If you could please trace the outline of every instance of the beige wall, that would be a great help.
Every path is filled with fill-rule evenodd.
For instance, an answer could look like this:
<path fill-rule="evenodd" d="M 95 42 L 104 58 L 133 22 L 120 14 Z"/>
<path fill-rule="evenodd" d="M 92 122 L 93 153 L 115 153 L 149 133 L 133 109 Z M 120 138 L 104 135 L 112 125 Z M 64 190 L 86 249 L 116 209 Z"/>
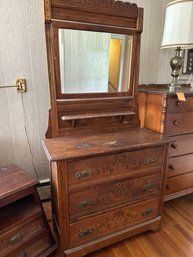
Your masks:
<path fill-rule="evenodd" d="M 6 85 L 13 84 L 16 78 L 22 77 L 27 79 L 28 92 L 22 95 L 16 93 L 14 88 L 6 89 L 0 89 L 0 166 L 11 163 L 15 163 L 27 170 L 35 177 L 37 170 L 39 179 L 44 179 L 49 176 L 48 169 L 48 163 L 41 146 L 41 141 L 44 137 L 47 125 L 49 102 L 48 81 L 46 55 L 44 31 L 44 21 L 43 0 L 1 0 L 0 17 L 0 85 Z M 170 77 L 170 71 L 168 63 L 171 53 L 165 50 L 161 52 L 160 47 L 161 42 L 165 1 L 153 0 L 131 0 L 140 6 L 145 8 L 144 23 L 144 29 L 142 37 L 140 74 L 140 83 L 167 82 Z"/>

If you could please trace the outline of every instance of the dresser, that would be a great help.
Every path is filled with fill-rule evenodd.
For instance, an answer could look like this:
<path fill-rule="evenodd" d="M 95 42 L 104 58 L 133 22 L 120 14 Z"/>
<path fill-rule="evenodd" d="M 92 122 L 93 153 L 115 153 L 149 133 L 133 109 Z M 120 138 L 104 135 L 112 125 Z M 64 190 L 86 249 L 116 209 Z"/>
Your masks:
<path fill-rule="evenodd" d="M 135 4 L 123 1 L 86 0 L 44 0 L 45 8 L 45 28 L 46 36 L 51 107 L 49 111 L 49 123 L 46 138 L 42 143 L 50 164 L 53 223 L 59 239 L 62 255 L 66 257 L 81 257 L 107 246 L 148 230 L 156 231 L 160 228 L 163 203 L 163 192 L 165 181 L 169 140 L 163 135 L 144 128 L 139 128 L 139 117 L 137 101 L 137 92 L 139 72 L 140 42 L 143 25 L 143 9 Z M 117 49 L 110 57 L 109 54 L 112 49 Z"/>
<path fill-rule="evenodd" d="M 60 245 L 64 256 L 82 256 L 106 246 L 137 234 L 148 230 L 157 231 L 160 227 L 163 199 L 163 193 L 165 177 L 168 142 L 160 134 L 144 129 L 137 129 L 128 131 L 73 137 L 67 137 L 48 139 L 43 142 L 45 151 L 50 162 L 51 170 L 52 200 L 53 216 L 54 226 L 60 238 Z"/>
<path fill-rule="evenodd" d="M 0 257 L 45 257 L 50 256 L 55 250 L 58 247 L 53 238 L 43 209 L 36 189 L 37 181 L 20 168 L 14 165 L 9 165 L 0 168 Z"/>
<path fill-rule="evenodd" d="M 167 178 L 165 192 L 165 201 L 182 196 L 193 192 L 193 89 L 187 86 L 183 86 L 182 90 L 178 90 L 177 93 L 183 93 L 185 96 L 185 101 L 181 101 L 181 95 L 177 96 L 176 92 L 171 92 L 166 85 L 145 85 L 139 87 L 139 93 L 138 98 L 141 126 L 151 129 L 164 135 L 174 141 L 170 144 L 169 151 L 169 156 Z"/>

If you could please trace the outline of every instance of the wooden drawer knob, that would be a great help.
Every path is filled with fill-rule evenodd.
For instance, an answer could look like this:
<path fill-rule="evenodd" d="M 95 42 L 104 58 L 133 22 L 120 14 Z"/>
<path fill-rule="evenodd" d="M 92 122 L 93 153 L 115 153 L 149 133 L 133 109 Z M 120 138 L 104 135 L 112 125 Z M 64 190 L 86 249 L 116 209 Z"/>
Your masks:
<path fill-rule="evenodd" d="M 167 189 L 171 189 L 173 187 L 171 185 L 167 184 L 166 183 L 166 187 Z"/>
<path fill-rule="evenodd" d="M 171 164 L 169 164 L 168 167 L 169 169 L 174 170 L 175 170 L 174 166 Z"/>
<path fill-rule="evenodd" d="M 179 122 L 175 120 L 174 122 L 173 120 L 173 125 L 175 126 L 179 126 L 180 124 L 180 122 Z"/>
<path fill-rule="evenodd" d="M 171 148 L 176 149 L 177 149 L 178 145 L 176 143 L 172 143 L 171 146 Z"/>
<path fill-rule="evenodd" d="M 183 102 L 181 101 L 177 101 L 176 104 L 176 106 L 182 107 L 183 106 Z"/>

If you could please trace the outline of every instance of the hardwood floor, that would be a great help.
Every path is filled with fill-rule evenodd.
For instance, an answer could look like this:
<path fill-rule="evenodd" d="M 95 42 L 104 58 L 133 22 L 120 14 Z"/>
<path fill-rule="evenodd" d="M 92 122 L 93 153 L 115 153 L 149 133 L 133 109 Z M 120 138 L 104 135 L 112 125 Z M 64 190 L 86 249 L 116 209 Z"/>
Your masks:
<path fill-rule="evenodd" d="M 151 232 L 147 232 L 113 245 L 104 249 L 98 251 L 87 256 L 88 257 L 193 257 L 193 193 L 191 195 L 179 198 L 165 203 L 163 219 L 162 220 L 162 227 L 160 231 L 155 233 Z M 50 222 L 52 228 L 50 202 L 44 202 L 43 205 L 45 209 L 47 217 Z M 61 257 L 59 250 L 53 257 Z"/>

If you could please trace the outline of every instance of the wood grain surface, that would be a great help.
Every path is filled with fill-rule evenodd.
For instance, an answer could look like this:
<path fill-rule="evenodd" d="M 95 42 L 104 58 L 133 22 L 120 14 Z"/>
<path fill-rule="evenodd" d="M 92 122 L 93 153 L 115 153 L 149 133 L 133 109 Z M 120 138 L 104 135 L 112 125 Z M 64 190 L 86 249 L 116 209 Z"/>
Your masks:
<path fill-rule="evenodd" d="M 131 238 L 91 254 L 85 257 L 192 257 L 193 255 L 193 194 L 187 196 L 176 199 L 165 203 L 164 213 L 163 214 L 162 227 L 160 231 L 155 233 L 153 232 L 147 232 Z M 44 202 L 43 204 L 48 218 L 52 227 L 51 215 L 51 211 L 50 202 Z M 58 252 L 52 257 L 63 257 L 58 248 Z"/>

